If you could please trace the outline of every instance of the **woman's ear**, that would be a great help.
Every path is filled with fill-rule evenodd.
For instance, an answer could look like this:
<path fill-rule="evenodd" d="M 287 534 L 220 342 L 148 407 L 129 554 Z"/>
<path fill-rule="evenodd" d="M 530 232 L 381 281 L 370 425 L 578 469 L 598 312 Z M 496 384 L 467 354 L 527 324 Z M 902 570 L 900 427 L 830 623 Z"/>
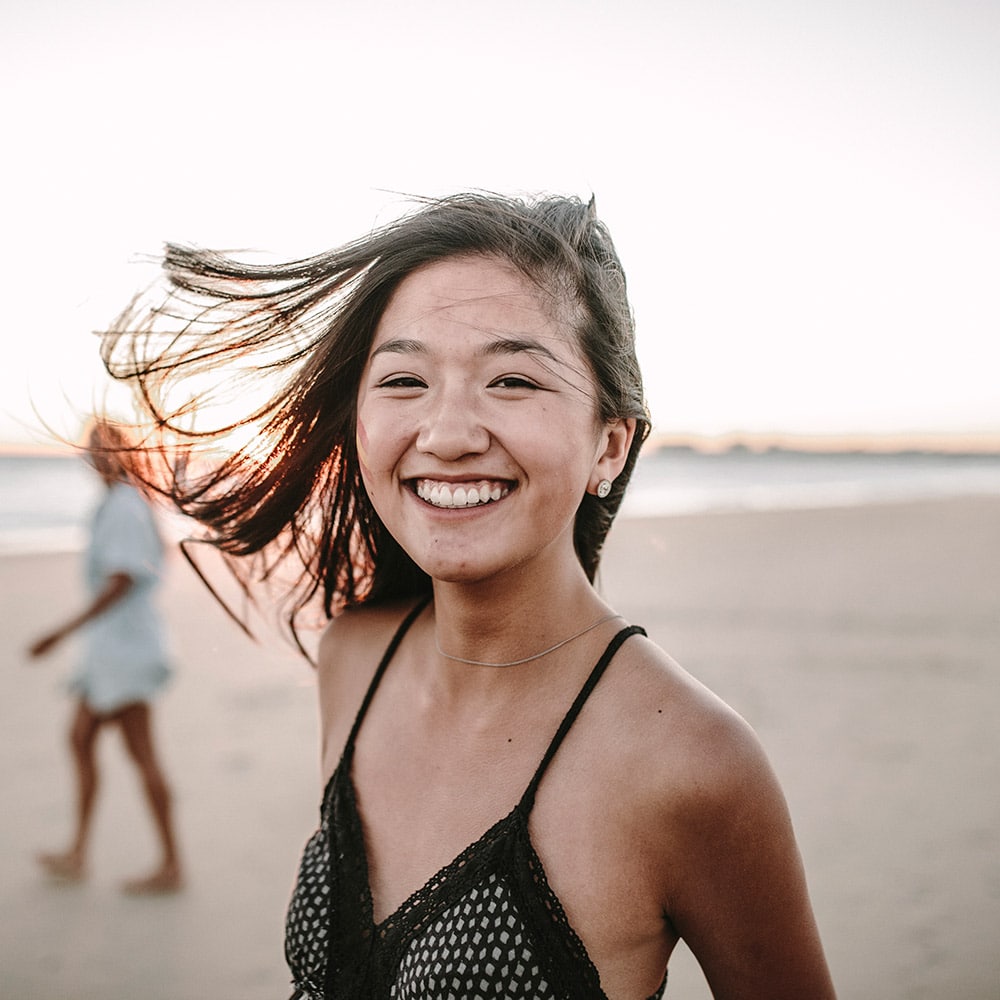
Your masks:
<path fill-rule="evenodd" d="M 613 482 L 623 469 L 636 431 L 636 422 L 634 418 L 622 418 L 604 425 L 602 432 L 603 449 L 599 455 L 588 486 L 588 492 L 598 494 L 599 484 L 603 481 Z"/>

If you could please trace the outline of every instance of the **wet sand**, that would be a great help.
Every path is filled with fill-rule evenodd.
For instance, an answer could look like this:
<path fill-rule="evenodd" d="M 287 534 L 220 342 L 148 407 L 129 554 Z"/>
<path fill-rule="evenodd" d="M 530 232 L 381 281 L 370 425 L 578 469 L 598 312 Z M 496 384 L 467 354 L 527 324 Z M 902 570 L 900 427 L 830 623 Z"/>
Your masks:
<path fill-rule="evenodd" d="M 618 522 L 606 550 L 600 585 L 613 603 L 747 718 L 760 734 L 786 791 L 806 865 L 815 908 L 841 1000 L 997 999 L 1000 981 L 995 939 L 1000 922 L 1000 669 L 1000 497 L 826 510 L 694 516 Z M 100 752 L 105 771 L 89 878 L 76 886 L 54 886 L 43 878 L 31 859 L 36 850 L 62 847 L 69 832 L 71 781 L 63 737 L 71 707 L 60 688 L 73 656 L 70 646 L 34 665 L 21 652 L 30 640 L 81 602 L 74 556 L 0 557 L 5 648 L 1 682 L 0 770 L 5 806 L 0 833 L 0 994 L 33 1000 L 215 1000 L 279 1000 L 290 992 L 282 952 L 282 921 L 301 846 L 315 824 L 320 789 L 312 671 L 290 650 L 273 641 L 257 647 L 235 628 L 177 559 L 162 602 L 176 649 L 178 675 L 156 709 L 157 732 L 174 791 L 189 886 L 175 897 L 125 898 L 118 885 L 152 865 L 155 844 L 135 779 L 111 733 Z M 710 995 L 692 957 L 681 947 L 671 965 L 670 999 L 703 1000 Z"/>

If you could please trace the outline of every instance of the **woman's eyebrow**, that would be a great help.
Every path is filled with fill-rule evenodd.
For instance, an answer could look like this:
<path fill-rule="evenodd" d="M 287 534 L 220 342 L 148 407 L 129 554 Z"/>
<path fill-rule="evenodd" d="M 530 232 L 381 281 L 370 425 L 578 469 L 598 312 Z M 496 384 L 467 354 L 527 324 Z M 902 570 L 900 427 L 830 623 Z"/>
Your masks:
<path fill-rule="evenodd" d="M 372 351 L 371 359 L 383 353 L 408 354 L 415 354 L 426 353 L 426 345 L 422 342 L 418 340 L 403 338 L 396 338 L 387 341 Z"/>
<path fill-rule="evenodd" d="M 477 352 L 480 356 L 489 357 L 511 355 L 521 353 L 533 353 L 544 357 L 554 362 L 559 362 L 559 358 L 537 339 L 529 337 L 498 337 L 492 339 Z M 372 351 L 372 358 L 384 353 L 413 355 L 427 353 L 428 349 L 426 343 L 420 340 L 405 338 L 393 338 L 383 343 Z"/>
<path fill-rule="evenodd" d="M 522 353 L 532 353 L 541 355 L 554 362 L 560 362 L 559 358 L 538 340 L 530 337 L 497 337 L 482 347 L 478 353 L 486 357 Z"/>

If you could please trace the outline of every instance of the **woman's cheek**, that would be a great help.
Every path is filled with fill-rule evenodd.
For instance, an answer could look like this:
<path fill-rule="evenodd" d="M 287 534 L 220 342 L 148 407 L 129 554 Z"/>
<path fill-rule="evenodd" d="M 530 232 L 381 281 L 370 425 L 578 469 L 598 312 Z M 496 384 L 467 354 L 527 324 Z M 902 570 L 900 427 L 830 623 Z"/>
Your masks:
<path fill-rule="evenodd" d="M 370 494 L 371 481 L 372 477 L 369 462 L 369 439 L 365 425 L 360 415 L 357 421 L 356 442 L 356 446 L 360 470 L 366 487 Z"/>

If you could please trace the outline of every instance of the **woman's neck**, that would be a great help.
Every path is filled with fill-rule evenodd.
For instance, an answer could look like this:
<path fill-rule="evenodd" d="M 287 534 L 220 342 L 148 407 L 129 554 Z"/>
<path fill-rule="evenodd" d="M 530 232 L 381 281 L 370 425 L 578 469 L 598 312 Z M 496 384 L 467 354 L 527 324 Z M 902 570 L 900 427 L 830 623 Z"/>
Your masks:
<path fill-rule="evenodd" d="M 434 588 L 434 637 L 439 657 L 457 666 L 515 666 L 540 660 L 608 615 L 610 610 L 590 584 L 578 564 L 571 572 L 540 580 L 536 573 L 530 580 L 507 579 L 501 584 L 468 586 L 436 582 Z"/>

